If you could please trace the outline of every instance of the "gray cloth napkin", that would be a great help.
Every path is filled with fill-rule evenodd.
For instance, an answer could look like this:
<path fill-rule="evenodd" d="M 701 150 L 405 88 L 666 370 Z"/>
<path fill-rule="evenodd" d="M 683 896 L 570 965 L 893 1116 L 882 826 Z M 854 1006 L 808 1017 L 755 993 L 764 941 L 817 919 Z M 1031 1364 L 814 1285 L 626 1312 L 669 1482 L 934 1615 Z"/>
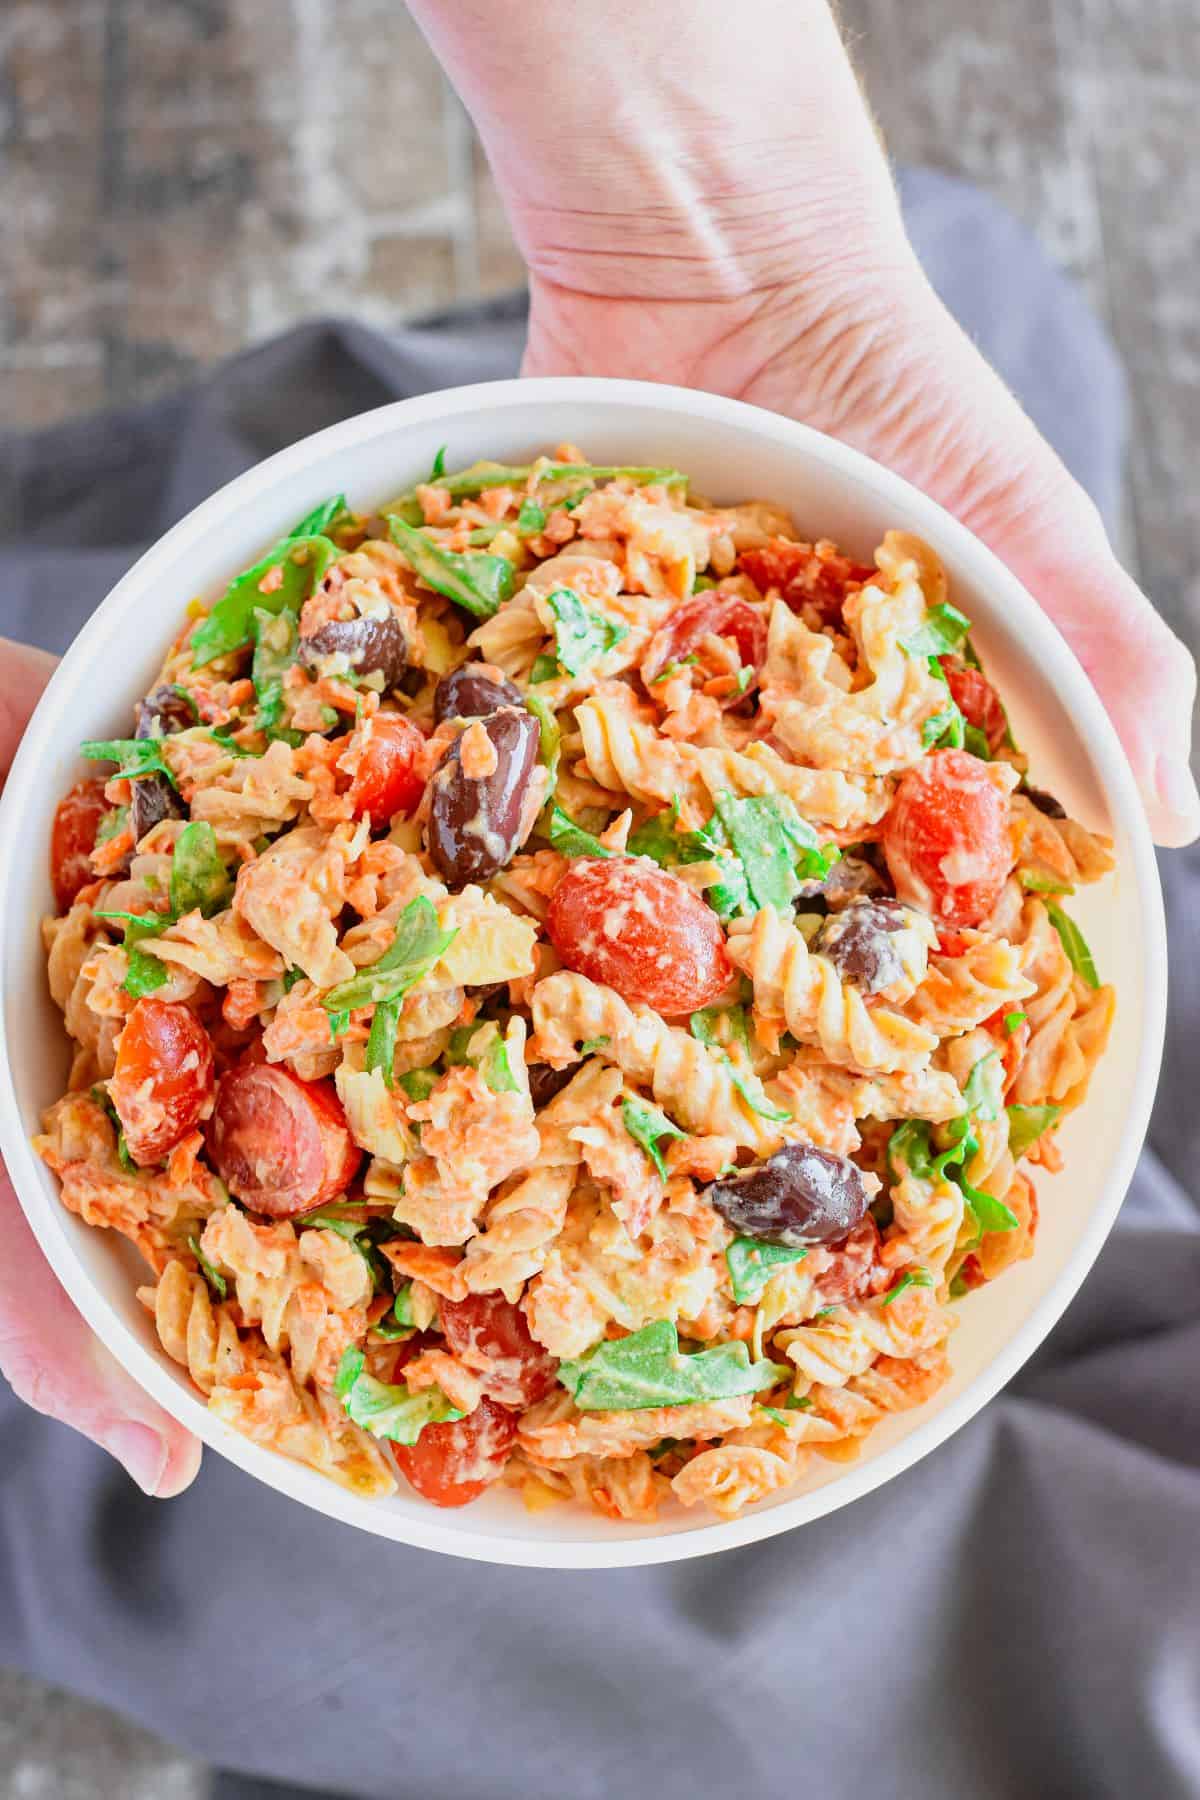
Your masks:
<path fill-rule="evenodd" d="M 212 1761 L 248 1774 L 219 1778 L 226 1800 L 280 1793 L 252 1776 L 389 1800 L 690 1799 L 705 1794 L 933 1797 L 1195 1798 L 1200 1788 L 1200 1223 L 1192 1196 L 1200 1113 L 1194 1102 L 1200 970 L 1195 921 L 1200 852 L 1164 863 L 1176 975 L 1163 1084 L 1150 1143 L 1117 1230 L 1064 1322 L 1001 1398 L 922 1464 L 843 1512 L 758 1546 L 664 1569 L 584 1574 L 495 1569 L 383 1544 L 287 1504 L 210 1453 L 190 1493 L 166 1505 L 148 1501 L 90 1444 L 0 1395 L 0 1659 L 112 1705 Z M 274 449 L 335 420 L 395 397 L 514 372 L 523 328 L 523 304 L 513 300 L 382 336 L 346 322 L 318 322 L 244 355 L 176 398 L 26 436 L 0 434 L 1 630 L 60 649 L 136 553 L 209 491 Z M 1020 228 L 979 193 L 919 171 L 902 183 L 908 221 L 932 279 L 1111 518 L 1116 506 L 1125 412 L 1120 374 L 1101 329 Z"/>

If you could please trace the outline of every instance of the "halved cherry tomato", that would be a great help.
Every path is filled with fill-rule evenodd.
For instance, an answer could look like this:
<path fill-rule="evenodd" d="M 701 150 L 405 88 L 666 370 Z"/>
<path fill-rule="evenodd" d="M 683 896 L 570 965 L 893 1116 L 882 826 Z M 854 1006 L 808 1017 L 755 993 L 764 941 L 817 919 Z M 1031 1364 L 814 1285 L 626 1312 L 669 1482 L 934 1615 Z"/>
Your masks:
<path fill-rule="evenodd" d="M 439 1308 L 443 1333 L 451 1351 L 483 1376 L 486 1393 L 503 1405 L 524 1409 L 545 1396 L 555 1384 L 558 1361 L 532 1337 L 524 1312 L 496 1292 L 470 1295 L 461 1301 L 441 1300 Z"/>
<path fill-rule="evenodd" d="M 196 1126 L 209 1104 L 213 1090 L 213 1051 L 207 1032 L 187 1005 L 142 998 L 132 1008 L 118 1042 L 115 1069 L 108 1090 L 121 1121 L 130 1154 L 140 1166 L 157 1162 Z"/>
<path fill-rule="evenodd" d="M 461 1420 L 424 1426 L 414 1446 L 393 1445 L 394 1456 L 403 1475 L 424 1498 L 441 1507 L 458 1507 L 473 1501 L 502 1474 L 517 1431 L 517 1414 L 484 1395 L 476 1409 Z"/>
<path fill-rule="evenodd" d="M 105 779 L 101 778 L 85 778 L 72 787 L 59 803 L 54 816 L 51 837 L 51 875 L 57 910 L 61 913 L 69 909 L 82 888 L 95 878 L 89 860 L 100 822 L 108 809 L 104 796 Z"/>
<path fill-rule="evenodd" d="M 615 990 L 628 1002 L 643 1002 L 668 1017 L 689 1013 L 712 1002 L 733 976 L 721 928 L 713 912 L 682 880 L 639 859 L 616 858 L 609 860 L 580 859 L 573 862 L 553 895 L 547 922 L 548 934 L 565 966 Z"/>
<path fill-rule="evenodd" d="M 208 1149 L 228 1188 L 253 1211 L 273 1217 L 285 1217 L 323 1204 L 346 1189 L 360 1165 L 362 1152 L 353 1141 L 332 1081 L 304 1082 L 282 1066 L 243 1062 L 224 1075 L 218 1086 L 215 1107 L 208 1134 Z"/>
<path fill-rule="evenodd" d="M 989 778 L 985 763 L 961 750 L 947 749 L 930 753 L 901 777 L 892 807 L 883 824 L 882 844 L 897 896 L 929 913 L 938 922 L 960 927 L 977 925 L 995 907 L 1014 859 L 1008 824 L 1008 801 Z"/>
<path fill-rule="evenodd" d="M 642 679 L 649 684 L 663 668 L 687 655 L 702 638 L 710 634 L 734 641 L 742 667 L 760 668 L 766 656 L 767 628 L 765 619 L 745 599 L 711 590 L 691 596 L 653 637 L 641 666 Z"/>
<path fill-rule="evenodd" d="M 856 563 L 830 546 L 775 538 L 766 547 L 742 551 L 737 564 L 764 594 L 776 589 L 794 612 L 807 604 L 814 606 L 825 623 L 838 623 L 848 591 L 874 578 L 875 568 Z"/>
<path fill-rule="evenodd" d="M 373 828 L 385 827 L 394 815 L 412 813 L 420 800 L 425 786 L 420 770 L 420 760 L 425 747 L 425 739 L 418 727 L 405 717 L 394 713 L 378 713 L 360 729 L 367 740 L 349 791 L 355 817 L 369 816 Z"/>
<path fill-rule="evenodd" d="M 953 657 L 945 656 L 939 659 L 953 698 L 968 723 L 983 732 L 992 756 L 1004 745 L 1007 735 L 1007 722 L 1002 704 L 995 690 L 982 672 Z"/>

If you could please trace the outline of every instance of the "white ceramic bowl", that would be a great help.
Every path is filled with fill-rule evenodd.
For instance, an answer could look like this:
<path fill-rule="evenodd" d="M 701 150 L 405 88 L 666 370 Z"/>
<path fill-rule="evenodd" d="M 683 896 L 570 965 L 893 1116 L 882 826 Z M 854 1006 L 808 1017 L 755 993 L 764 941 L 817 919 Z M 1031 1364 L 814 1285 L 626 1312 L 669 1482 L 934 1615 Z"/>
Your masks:
<path fill-rule="evenodd" d="M 175 527 L 122 579 L 67 652 L 28 729 L 0 807 L 0 942 L 4 961 L 0 1141 L 22 1204 L 47 1258 L 94 1331 L 159 1403 L 217 1451 L 267 1484 L 331 1517 L 408 1544 L 501 1563 L 579 1568 L 665 1562 L 749 1543 L 830 1512 L 885 1482 L 935 1447 L 986 1403 L 1032 1353 L 1076 1292 L 1108 1233 L 1130 1180 L 1152 1105 L 1164 1031 L 1166 946 L 1154 856 L 1129 768 L 1095 693 L 1065 643 L 1011 573 L 959 523 L 895 475 L 814 430 L 736 402 L 649 384 L 579 378 L 476 385 L 389 406 L 334 426 L 278 454 L 220 490 Z M 520 462 L 566 439 L 597 460 L 680 466 L 715 500 L 766 497 L 787 504 L 804 534 L 831 537 L 865 561 L 888 526 L 904 527 L 929 540 L 948 568 L 953 601 L 968 614 L 1039 782 L 1060 796 L 1073 814 L 1116 837 L 1117 874 L 1073 903 L 1102 972 L 1118 989 L 1118 1025 L 1085 1105 L 1061 1130 L 1066 1172 L 1039 1182 L 1041 1214 L 1035 1255 L 966 1302 L 952 1346 L 954 1377 L 929 1406 L 884 1422 L 853 1466 L 820 1463 L 810 1485 L 763 1503 L 732 1523 L 673 1508 L 657 1526 L 619 1525 L 568 1505 L 529 1515 L 514 1492 L 495 1490 L 465 1510 L 441 1512 L 407 1492 L 374 1504 L 349 1495 L 317 1474 L 255 1446 L 212 1417 L 179 1368 L 163 1354 L 133 1291 L 141 1265 L 119 1238 L 87 1228 L 61 1206 L 55 1181 L 29 1148 L 43 1108 L 61 1093 L 69 1059 L 61 1020 L 48 995 L 38 924 L 52 902 L 47 874 L 50 824 L 57 800 L 84 771 L 77 744 L 127 731 L 133 703 L 148 687 L 189 597 L 213 594 L 318 501 L 342 489 L 359 510 L 380 503 L 422 476 L 442 443 L 451 468 L 485 457 Z"/>

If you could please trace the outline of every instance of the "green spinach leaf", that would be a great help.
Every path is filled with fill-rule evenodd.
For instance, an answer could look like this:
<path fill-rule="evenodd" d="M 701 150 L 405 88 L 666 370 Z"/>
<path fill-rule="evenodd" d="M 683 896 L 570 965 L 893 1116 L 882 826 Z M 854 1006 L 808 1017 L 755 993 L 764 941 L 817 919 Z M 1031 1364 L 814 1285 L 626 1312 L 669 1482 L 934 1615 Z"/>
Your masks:
<path fill-rule="evenodd" d="M 335 1390 L 351 1420 L 376 1438 L 384 1438 L 409 1446 L 414 1445 L 426 1425 L 460 1419 L 464 1416 L 436 1386 L 413 1393 L 405 1386 L 382 1383 L 365 1372 L 365 1358 L 361 1349 L 351 1346 L 343 1354 L 335 1382 Z"/>
<path fill-rule="evenodd" d="M 756 1304 L 775 1267 L 793 1264 L 806 1258 L 806 1249 L 775 1244 L 749 1237 L 738 1237 L 726 1248 L 725 1255 L 734 1299 L 740 1304 Z"/>
<path fill-rule="evenodd" d="M 1047 912 L 1072 966 L 1087 986 L 1096 990 L 1100 985 L 1099 976 L 1088 945 L 1078 925 L 1054 902 L 1049 900 L 1045 902 Z"/>
<path fill-rule="evenodd" d="M 680 1352 L 676 1327 L 671 1321 L 662 1319 L 620 1340 L 603 1342 L 582 1357 L 561 1363 L 557 1374 L 581 1411 L 637 1410 L 694 1403 L 763 1391 L 793 1378 L 794 1370 L 767 1361 L 751 1362 L 746 1344 L 730 1341 L 691 1355 Z"/>
<path fill-rule="evenodd" d="M 668 1172 L 658 1143 L 664 1138 L 681 1139 L 687 1135 L 675 1125 L 660 1110 L 637 1101 L 626 1099 L 622 1105 L 622 1119 L 627 1132 L 641 1148 L 654 1165 L 659 1175 L 665 1180 Z"/>
<path fill-rule="evenodd" d="M 452 552 L 437 544 L 422 531 L 408 524 L 396 514 L 388 514 L 388 521 L 393 540 L 404 553 L 414 572 L 430 586 L 482 620 L 492 617 L 513 592 L 515 572 L 513 563 L 507 558 L 481 551 Z"/>
<path fill-rule="evenodd" d="M 587 607 L 572 589 L 563 586 L 547 595 L 547 604 L 555 620 L 555 629 L 557 662 L 568 674 L 577 675 L 626 638 L 630 628 Z"/>
<path fill-rule="evenodd" d="M 433 902 L 423 895 L 409 902 L 400 917 L 392 944 L 375 963 L 359 970 L 356 975 L 337 985 L 324 996 L 323 1005 L 331 1014 L 401 998 L 436 962 L 455 937 L 457 931 L 441 929 Z"/>

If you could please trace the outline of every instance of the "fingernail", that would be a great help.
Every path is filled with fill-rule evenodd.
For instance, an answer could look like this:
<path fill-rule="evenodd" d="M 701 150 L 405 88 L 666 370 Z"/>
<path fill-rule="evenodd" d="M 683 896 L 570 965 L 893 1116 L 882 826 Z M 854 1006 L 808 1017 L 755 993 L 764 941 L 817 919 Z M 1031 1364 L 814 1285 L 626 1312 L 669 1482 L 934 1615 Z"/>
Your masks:
<path fill-rule="evenodd" d="M 1200 825 L 1200 794 L 1190 768 L 1186 762 L 1161 754 L 1156 759 L 1155 782 L 1158 799 L 1180 822 L 1195 831 Z"/>
<path fill-rule="evenodd" d="M 104 1446 L 113 1457 L 121 1463 L 140 1488 L 149 1496 L 156 1495 L 168 1462 L 168 1447 L 162 1436 L 151 1427 L 132 1421 L 123 1421 L 111 1428 L 103 1440 Z"/>

